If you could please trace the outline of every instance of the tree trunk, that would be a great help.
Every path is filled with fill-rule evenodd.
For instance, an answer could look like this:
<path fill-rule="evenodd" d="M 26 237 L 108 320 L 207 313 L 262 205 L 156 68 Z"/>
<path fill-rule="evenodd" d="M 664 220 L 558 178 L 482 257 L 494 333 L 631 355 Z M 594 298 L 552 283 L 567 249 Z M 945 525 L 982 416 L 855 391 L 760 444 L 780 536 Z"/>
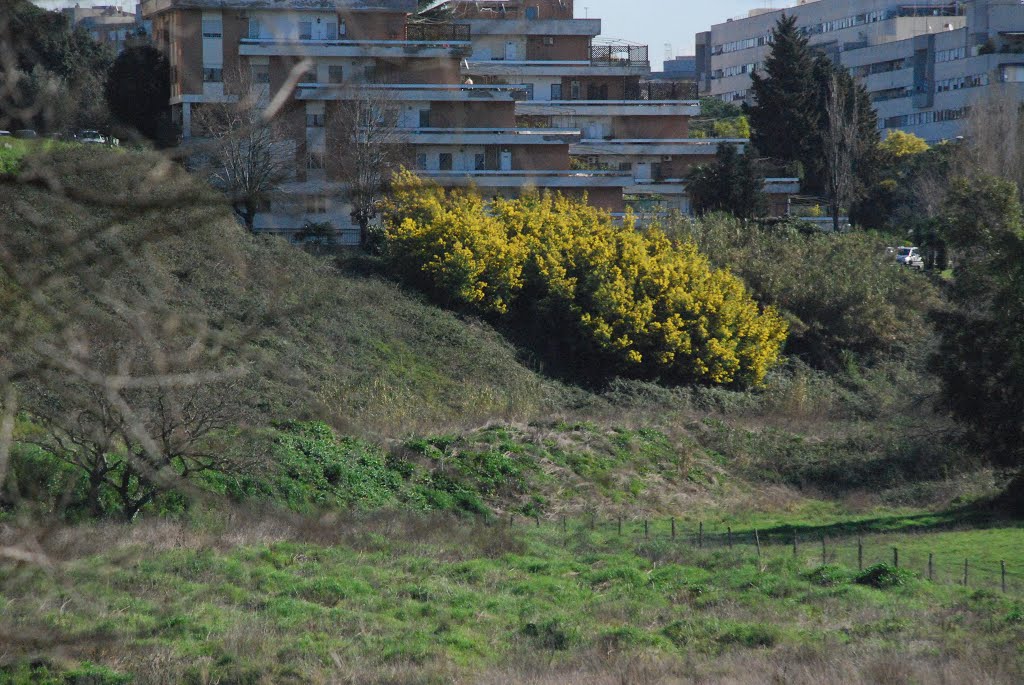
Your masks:
<path fill-rule="evenodd" d="M 839 222 L 840 208 L 838 202 L 833 202 L 832 211 L 833 228 L 835 233 L 838 233 L 840 230 L 840 220 Z"/>

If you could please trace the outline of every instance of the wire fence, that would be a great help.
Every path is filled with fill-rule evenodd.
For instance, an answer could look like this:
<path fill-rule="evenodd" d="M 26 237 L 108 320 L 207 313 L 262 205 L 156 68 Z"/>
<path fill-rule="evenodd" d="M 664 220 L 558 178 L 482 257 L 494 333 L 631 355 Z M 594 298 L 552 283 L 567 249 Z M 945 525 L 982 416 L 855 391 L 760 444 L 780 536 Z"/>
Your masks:
<path fill-rule="evenodd" d="M 686 525 L 674 519 L 585 518 L 581 519 L 528 517 L 511 513 L 501 525 L 554 529 L 568 536 L 584 530 L 603 533 L 631 541 L 668 541 L 698 553 L 724 550 L 764 562 L 784 556 L 792 557 L 809 566 L 835 564 L 860 571 L 882 563 L 915 572 L 923 579 L 939 584 L 954 585 L 1024 596 L 1024 564 L 1013 566 L 1005 560 L 981 553 L 966 555 L 942 548 L 936 540 L 933 545 L 926 533 L 866 533 L 844 532 L 836 535 L 820 534 L 775 528 L 770 531 L 706 529 L 703 523 Z"/>

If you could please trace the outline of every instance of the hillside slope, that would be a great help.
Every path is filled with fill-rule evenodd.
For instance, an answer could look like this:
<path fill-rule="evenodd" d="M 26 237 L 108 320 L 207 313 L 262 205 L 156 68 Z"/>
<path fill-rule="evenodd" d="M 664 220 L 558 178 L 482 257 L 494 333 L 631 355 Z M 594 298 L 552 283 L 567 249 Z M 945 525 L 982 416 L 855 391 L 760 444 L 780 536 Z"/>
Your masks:
<path fill-rule="evenodd" d="M 26 158 L 19 173 L 0 181 L 0 231 L 22 277 L 42 277 L 49 303 L 57 302 L 67 311 L 77 307 L 87 292 L 151 303 L 153 316 L 188 323 L 189 329 L 210 330 L 258 352 L 251 385 L 265 419 L 319 417 L 346 432 L 392 435 L 447 425 L 472 425 L 494 417 L 514 418 L 536 413 L 551 387 L 517 361 L 514 351 L 488 327 L 426 305 L 397 286 L 377 278 L 348 275 L 278 239 L 253 237 L 236 224 L 221 197 L 195 181 L 177 166 L 156 155 L 83 148 Z"/>

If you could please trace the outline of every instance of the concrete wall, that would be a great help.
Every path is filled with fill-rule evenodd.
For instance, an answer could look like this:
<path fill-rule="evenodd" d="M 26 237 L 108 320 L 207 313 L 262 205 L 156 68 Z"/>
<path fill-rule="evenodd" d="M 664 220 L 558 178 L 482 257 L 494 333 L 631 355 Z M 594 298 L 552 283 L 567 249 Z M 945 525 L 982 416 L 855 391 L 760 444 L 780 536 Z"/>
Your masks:
<path fill-rule="evenodd" d="M 511 128 L 515 126 L 515 102 L 435 102 L 430 104 L 430 128 Z"/>
<path fill-rule="evenodd" d="M 565 197 L 580 201 L 586 194 L 588 204 L 613 213 L 620 213 L 625 211 L 625 205 L 622 188 L 607 187 L 603 188 L 596 188 L 584 189 L 568 188 L 558 189 Z"/>
<path fill-rule="evenodd" d="M 570 164 L 568 143 L 564 145 L 514 145 L 509 147 L 512 153 L 512 164 L 513 170 L 568 170 Z"/>
<path fill-rule="evenodd" d="M 613 118 L 612 128 L 614 137 L 621 139 L 646 139 L 650 138 L 669 139 L 680 139 L 689 137 L 689 118 L 681 116 L 653 116 L 633 117 L 623 116 Z"/>
<path fill-rule="evenodd" d="M 585 36 L 528 36 L 526 43 L 526 60 L 563 61 L 587 61 L 590 57 L 590 38 Z M 546 40 L 552 44 L 545 44 Z"/>

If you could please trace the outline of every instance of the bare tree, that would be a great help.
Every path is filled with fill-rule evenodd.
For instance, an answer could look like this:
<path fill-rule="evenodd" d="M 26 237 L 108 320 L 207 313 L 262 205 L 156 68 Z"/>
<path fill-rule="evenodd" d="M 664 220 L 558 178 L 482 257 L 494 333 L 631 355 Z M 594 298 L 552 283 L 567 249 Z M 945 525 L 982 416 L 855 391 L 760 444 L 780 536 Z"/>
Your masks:
<path fill-rule="evenodd" d="M 402 165 L 408 162 L 408 146 L 406 136 L 399 128 L 400 109 L 385 89 L 370 85 L 365 87 L 354 86 L 343 92 L 327 118 L 328 139 L 332 149 L 328 162 L 332 175 L 345 185 L 352 211 L 352 221 L 360 228 L 360 244 L 365 247 L 369 240 L 369 225 L 377 215 L 393 174 Z"/>
<path fill-rule="evenodd" d="M 962 160 L 967 166 L 960 172 L 968 175 L 974 172 L 996 176 L 1015 182 L 1024 193 L 1024 120 L 1019 99 L 1005 89 L 990 90 L 988 95 L 972 105 L 965 128 L 966 154 Z"/>
<path fill-rule="evenodd" d="M 829 79 L 826 97 L 826 125 L 823 137 L 827 187 L 830 212 L 833 220 L 833 229 L 838 232 L 840 227 L 839 218 L 841 208 L 849 203 L 853 198 L 855 179 L 854 165 L 858 155 L 858 134 L 859 124 L 855 93 L 845 86 L 837 74 L 833 73 Z"/>
<path fill-rule="evenodd" d="M 244 72 L 240 71 L 226 86 L 226 91 L 238 93 L 236 97 L 227 96 L 222 102 L 208 103 L 197 109 L 193 121 L 201 139 L 193 148 L 193 155 L 206 170 L 212 185 L 224 192 L 236 214 L 249 231 L 253 231 L 257 214 L 268 202 L 280 184 L 294 174 L 296 142 L 288 138 L 282 124 L 275 117 L 277 108 L 263 97 L 260 90 Z"/>

